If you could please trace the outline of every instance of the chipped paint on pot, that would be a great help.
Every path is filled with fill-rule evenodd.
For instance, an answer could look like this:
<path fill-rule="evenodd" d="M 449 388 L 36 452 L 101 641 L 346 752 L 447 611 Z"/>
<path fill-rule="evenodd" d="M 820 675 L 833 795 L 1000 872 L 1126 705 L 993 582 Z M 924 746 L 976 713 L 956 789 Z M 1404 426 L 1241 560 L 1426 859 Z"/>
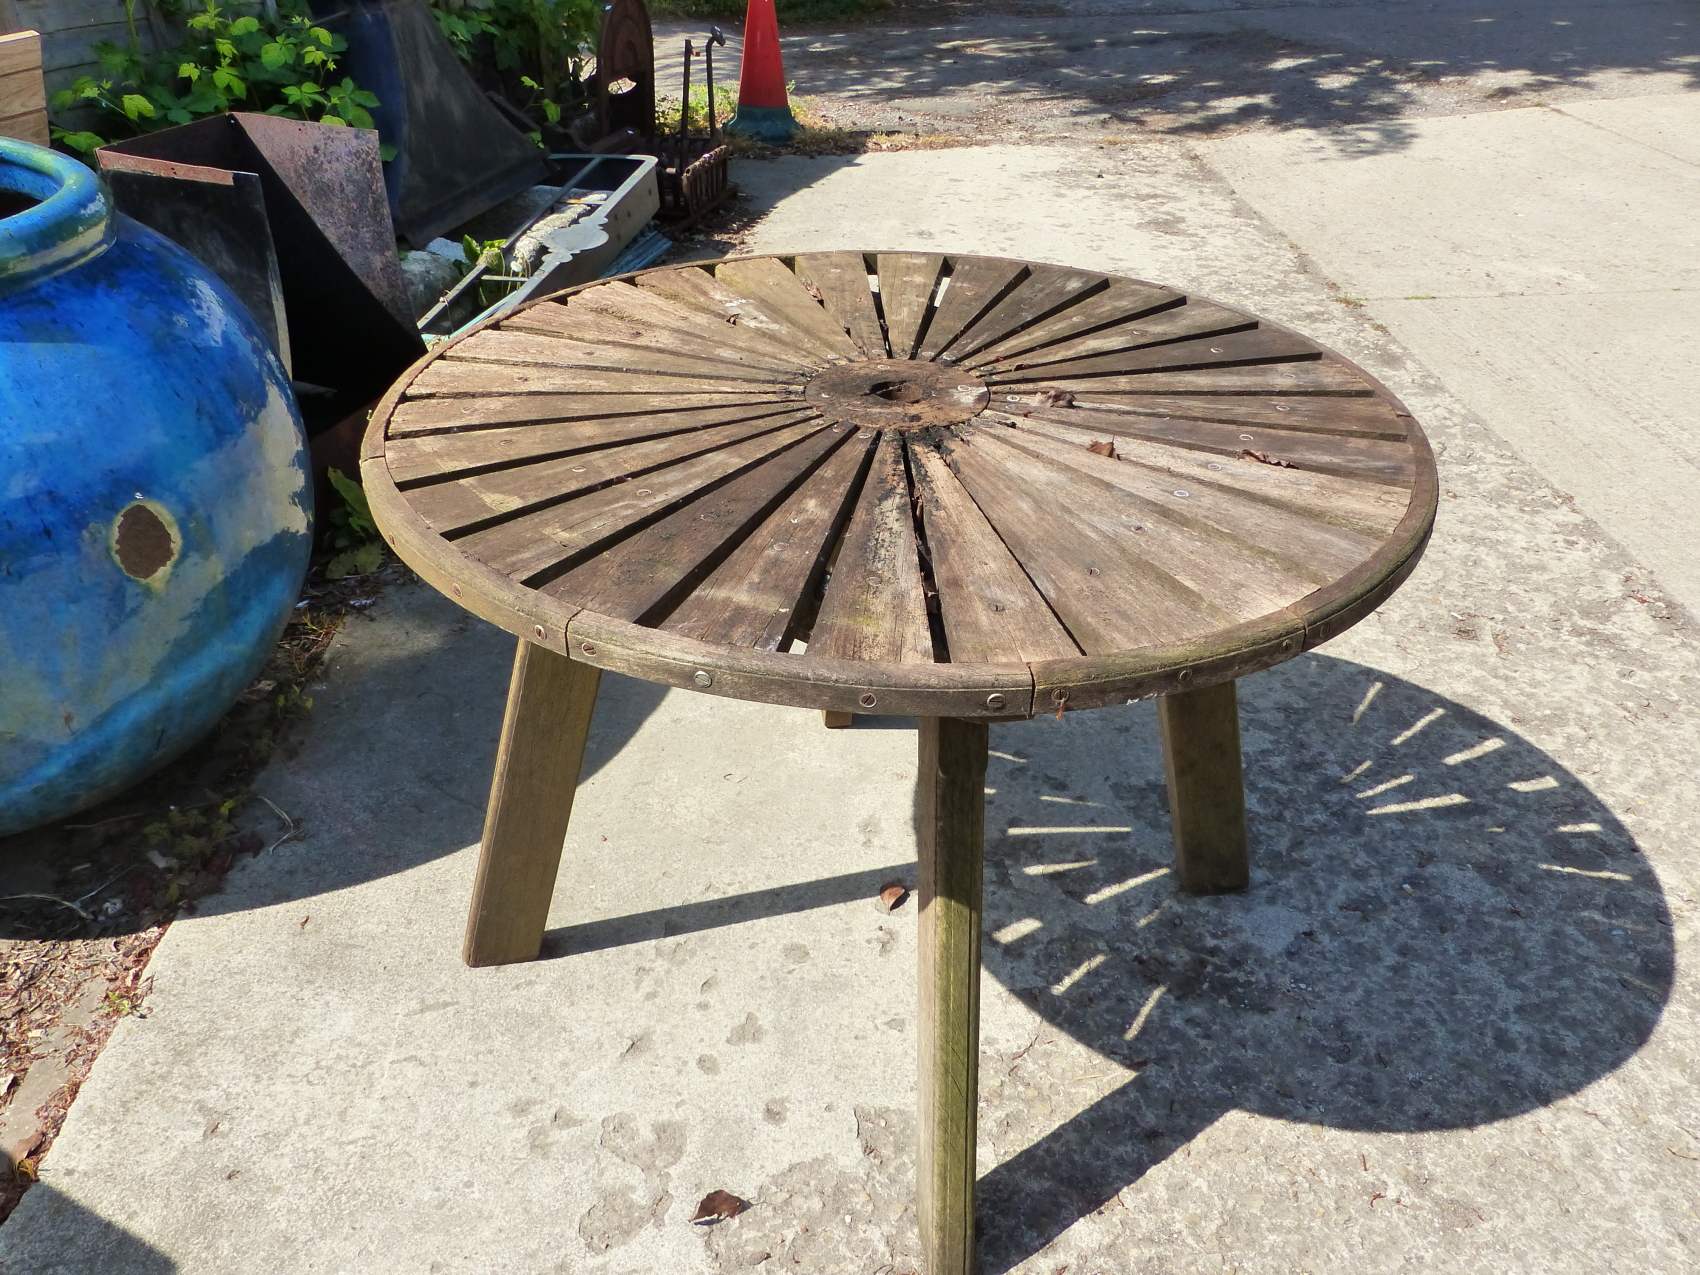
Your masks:
<path fill-rule="evenodd" d="M 248 312 L 211 273 L 171 242 L 110 210 L 94 175 L 76 161 L 27 143 L 0 138 L 0 200 L 12 215 L 0 218 L 0 835 L 20 831 L 110 796 L 177 755 L 213 726 L 255 674 L 288 617 L 310 553 L 311 497 L 302 431 L 284 373 Z"/>

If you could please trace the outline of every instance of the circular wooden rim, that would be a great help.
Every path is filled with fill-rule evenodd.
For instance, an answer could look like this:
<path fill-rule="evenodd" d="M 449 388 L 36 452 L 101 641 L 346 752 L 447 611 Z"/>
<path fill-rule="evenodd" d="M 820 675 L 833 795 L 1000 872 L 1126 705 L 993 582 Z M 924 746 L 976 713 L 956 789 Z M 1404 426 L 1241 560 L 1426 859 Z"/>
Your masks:
<path fill-rule="evenodd" d="M 748 257 L 659 267 L 566 289 L 438 345 L 400 378 L 373 410 L 360 462 L 368 501 L 387 540 L 420 576 L 468 609 L 518 636 L 587 663 L 667 685 L 744 699 L 847 712 L 998 718 L 1101 706 L 1211 685 L 1272 666 L 1345 630 L 1376 608 L 1413 570 L 1430 535 L 1439 494 L 1432 453 L 1420 428 L 1390 391 L 1356 365 L 1283 326 L 1236 312 L 1252 327 L 1234 336 L 1294 342 L 1311 353 L 1293 356 L 1353 378 L 1362 389 L 1348 392 L 1355 398 L 1380 400 L 1402 424 L 1410 454 L 1408 499 L 1402 513 L 1374 550 L 1350 569 L 1290 603 L 1200 636 L 1108 653 L 997 662 L 934 663 L 845 658 L 709 642 L 602 614 L 527 586 L 479 561 L 434 530 L 392 479 L 387 449 L 390 423 L 420 377 L 463 344 L 541 306 L 561 305 L 584 293 L 674 272 L 776 262 L 790 270 L 834 257 L 870 263 L 924 257 L 951 269 L 1019 267 L 1031 278 L 1088 274 L 1116 287 L 1171 292 L 1158 285 L 1092 272 L 956 254 L 856 253 Z M 1072 396 L 1040 387 L 1026 421 L 1056 418 Z M 1006 395 L 994 384 L 984 417 L 1002 425 L 1006 407 L 1027 408 L 1027 395 Z M 1172 293 L 1180 307 L 1232 309 L 1189 294 Z M 1016 335 L 1055 319 L 1065 305 L 1015 329 Z M 839 428 L 853 435 L 863 422 L 847 411 Z M 1235 370 L 1255 371 L 1278 363 L 1233 364 Z M 1033 446 L 1051 449 L 1061 445 L 1048 436 Z M 923 431 L 934 422 L 916 421 L 906 427 Z"/>

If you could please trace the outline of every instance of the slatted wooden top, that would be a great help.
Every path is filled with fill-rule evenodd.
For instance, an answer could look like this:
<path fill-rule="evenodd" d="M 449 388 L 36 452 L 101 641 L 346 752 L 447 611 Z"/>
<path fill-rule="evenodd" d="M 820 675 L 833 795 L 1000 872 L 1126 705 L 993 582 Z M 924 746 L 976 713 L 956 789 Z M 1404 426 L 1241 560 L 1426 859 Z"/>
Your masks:
<path fill-rule="evenodd" d="M 1059 266 L 945 254 L 837 252 L 666 267 L 560 294 L 440 347 L 406 374 L 375 411 L 362 455 L 366 491 L 385 536 L 421 575 L 480 616 L 577 659 L 653 681 L 742 698 L 842 711 L 997 717 L 1094 706 L 1213 683 L 1274 664 L 1343 630 L 1385 599 L 1416 563 L 1433 522 L 1437 481 L 1427 440 L 1397 399 L 1355 366 L 1289 330 L 1160 285 Z"/>

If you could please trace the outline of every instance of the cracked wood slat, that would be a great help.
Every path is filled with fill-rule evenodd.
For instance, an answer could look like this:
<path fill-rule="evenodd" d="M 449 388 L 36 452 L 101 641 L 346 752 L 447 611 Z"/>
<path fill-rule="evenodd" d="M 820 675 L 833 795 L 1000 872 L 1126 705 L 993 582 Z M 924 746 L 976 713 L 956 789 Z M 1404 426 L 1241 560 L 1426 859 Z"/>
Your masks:
<path fill-rule="evenodd" d="M 987 432 L 978 434 L 966 448 L 1002 468 L 1007 483 L 1019 475 L 1035 499 L 1050 502 L 1050 524 L 1061 534 L 1064 553 L 1082 551 L 1078 567 L 1087 577 L 1116 583 L 1117 563 L 1136 557 L 1141 568 L 1121 584 L 1135 591 L 1152 569 L 1214 613 L 1223 625 L 1239 623 L 1278 611 L 1312 592 L 1333 577 L 1308 570 L 1255 544 L 1223 533 L 1222 528 L 1200 519 L 1164 518 L 1162 506 L 1141 498 L 1098 472 L 1020 448 Z M 1086 550 L 1089 541 L 1112 551 L 1112 562 L 1099 561 L 1102 549 Z M 1001 535 L 1007 532 L 1002 523 L 994 521 Z"/>
<path fill-rule="evenodd" d="M 1099 394 L 1083 386 L 1074 391 L 1076 405 L 1122 414 L 1203 421 L 1406 443 L 1410 417 L 1382 398 L 1326 396 L 1296 397 L 1211 396 Z"/>
<path fill-rule="evenodd" d="M 1178 371 L 1156 371 L 1123 375 L 1108 375 L 1079 379 L 1045 376 L 999 384 L 993 401 L 998 403 L 1000 393 L 1029 394 L 1044 388 L 1056 388 L 1079 394 L 1099 394 L 1121 392 L 1164 394 L 1186 393 L 1247 394 L 1328 394 L 1369 396 L 1372 392 L 1361 378 L 1342 365 L 1325 360 L 1320 361 Z"/>
<path fill-rule="evenodd" d="M 870 288 L 866 263 L 862 253 L 837 252 L 799 255 L 796 259 L 797 276 L 813 285 L 821 294 L 821 302 L 835 321 L 847 330 L 863 354 L 874 359 L 887 357 L 886 340 Z"/>
<path fill-rule="evenodd" d="M 794 402 L 584 420 L 561 421 L 483 430 L 468 434 L 436 434 L 388 440 L 385 450 L 391 478 L 405 489 L 427 480 L 464 476 L 611 447 L 620 443 L 692 433 L 714 427 L 796 413 L 799 406 Z"/>
<path fill-rule="evenodd" d="M 1130 438 L 1117 441 L 1116 448 L 1121 461 L 1171 476 L 1183 490 L 1199 484 L 1240 493 L 1307 516 L 1374 536 L 1384 536 L 1396 525 L 1408 506 L 1410 493 L 1384 485 L 1264 464 L 1250 459 L 1218 458 Z M 1027 429 L 1084 447 L 1097 440 L 1084 431 L 1049 420 L 1026 418 Z"/>
<path fill-rule="evenodd" d="M 829 578 L 827 589 L 809 639 L 808 652 L 829 657 L 902 663 L 932 663 L 934 656 L 901 439 L 889 431 L 882 438 Z"/>
<path fill-rule="evenodd" d="M 1238 364 L 1286 363 L 1320 359 L 1320 352 L 1314 344 L 1275 329 L 1257 329 L 1224 335 L 1208 336 L 1028 368 L 1019 371 L 999 372 L 987 377 L 988 383 L 1000 387 L 1011 382 L 1028 382 L 1041 377 L 1050 381 L 1146 371 L 1229 367 Z"/>
<path fill-rule="evenodd" d="M 1108 276 L 1101 273 L 1054 266 L 1033 265 L 1026 279 L 940 352 L 947 362 L 959 362 L 981 349 L 1049 316 L 1071 300 L 1108 284 Z"/>
<path fill-rule="evenodd" d="M 944 258 L 941 254 L 911 253 L 883 253 L 876 256 L 881 306 L 884 314 L 891 357 L 903 359 L 912 358 L 929 307 Z"/>
<path fill-rule="evenodd" d="M 669 513 L 674 506 L 711 484 L 719 483 L 827 427 L 819 418 L 688 459 L 627 482 L 617 483 L 563 505 L 557 505 L 472 534 L 459 542 L 474 558 L 534 590 L 572 564 L 574 559 L 596 550 Z"/>
<path fill-rule="evenodd" d="M 1062 359 L 1106 353 L 1166 341 L 1257 328 L 1258 322 L 1249 315 L 1209 302 L 1189 300 L 1185 304 L 1155 313 L 1137 317 L 1046 346 L 1020 344 L 1030 333 L 1020 333 L 1016 338 L 980 352 L 969 361 L 975 368 L 1018 368 L 1038 365 Z M 1056 318 L 1067 318 L 1068 311 Z M 997 351 L 1012 351 L 1002 356 Z"/>
<path fill-rule="evenodd" d="M 999 440 L 1046 459 L 1072 466 L 1114 485 L 1149 507 L 1154 515 L 1229 540 L 1255 556 L 1264 556 L 1281 568 L 1317 584 L 1325 584 L 1361 564 L 1381 543 L 1379 538 L 1204 484 L 1189 483 L 1184 497 L 1176 494 L 1176 479 L 1168 473 L 1094 454 L 1078 443 L 1067 443 L 1029 429 L 1012 429 L 994 434 Z"/>
<path fill-rule="evenodd" d="M 586 343 L 566 338 L 498 329 L 479 331 L 456 343 L 444 357 L 455 362 L 478 362 L 550 367 L 570 367 L 625 372 L 647 372 L 665 376 L 692 377 L 716 377 L 728 380 L 769 384 L 797 384 L 798 378 L 793 371 L 778 371 L 735 364 L 713 357 L 698 357 L 684 352 L 640 349 L 636 347 Z"/>
<path fill-rule="evenodd" d="M 1409 447 L 1403 442 L 1263 429 L 1251 432 L 1242 426 L 1158 416 L 1141 416 L 1095 411 L 1077 406 L 1059 409 L 1039 409 L 1023 414 L 1028 418 L 1102 434 L 1108 438 L 1125 437 L 1240 459 L 1248 450 L 1308 470 L 1409 488 L 1414 480 L 1415 464 Z"/>
<path fill-rule="evenodd" d="M 941 617 L 951 663 L 1048 660 L 1079 655 L 1079 649 L 1012 554 L 938 452 L 927 445 L 909 447 L 912 472 L 918 495 L 926 546 L 938 592 Z"/>
<path fill-rule="evenodd" d="M 807 620 L 814 589 L 825 572 L 828 556 L 854 506 L 864 469 L 880 438 L 877 431 L 865 430 L 828 458 L 782 506 L 661 623 L 660 628 L 701 641 L 775 651 L 796 622 Z"/>
<path fill-rule="evenodd" d="M 1152 565 L 1119 526 L 1108 532 L 1090 521 L 1077 520 L 1056 506 L 1057 494 L 1050 483 L 1030 481 L 1026 457 L 976 438 L 949 444 L 946 453 L 954 471 L 1085 654 L 1091 655 L 1201 637 L 1232 622 L 1226 611 Z"/>
<path fill-rule="evenodd" d="M 793 380 L 805 373 L 809 365 L 804 360 L 754 351 L 744 345 L 721 338 L 735 330 L 733 325 L 720 323 L 721 332 L 689 331 L 617 317 L 605 311 L 547 303 L 523 309 L 500 324 L 500 331 L 563 338 L 616 351 L 634 349 L 673 352 L 734 367 L 742 367 Z"/>
<path fill-rule="evenodd" d="M 797 338 L 822 353 L 848 358 L 861 352 L 845 330 L 808 291 L 796 275 L 775 258 L 755 258 L 723 262 L 715 268 L 715 280 L 736 293 L 759 303 L 763 309 L 788 322 Z"/>
<path fill-rule="evenodd" d="M 537 424 L 592 420 L 701 409 L 730 408 L 755 414 L 764 405 L 797 405 L 799 400 L 782 390 L 763 395 L 740 394 L 676 395 L 520 394 L 472 398 L 426 398 L 405 400 L 394 409 L 387 432 L 388 440 L 460 434 Z"/>
<path fill-rule="evenodd" d="M 641 287 L 629 282 L 610 282 L 564 298 L 570 312 L 593 313 L 611 319 L 641 322 L 689 337 L 702 337 L 714 343 L 729 343 L 749 351 L 752 355 L 781 363 L 819 367 L 825 362 L 781 339 L 778 334 L 747 322 L 737 306 L 716 305 L 705 310 L 705 301 L 690 303 L 652 287 Z M 694 274 L 712 283 L 712 278 L 700 269 L 692 267 Z"/>
<path fill-rule="evenodd" d="M 743 540 L 830 451 L 846 441 L 846 432 L 823 430 L 716 488 L 687 502 L 678 510 L 545 585 L 541 591 L 582 608 L 617 619 L 649 624 L 649 614 L 706 577 L 724 554 Z"/>
<path fill-rule="evenodd" d="M 688 266 L 675 270 L 665 270 L 640 276 L 635 281 L 639 288 L 723 322 L 731 317 L 736 327 L 755 332 L 786 350 L 821 358 L 838 352 L 836 345 L 824 346 L 807 338 L 783 314 L 733 289 L 717 279 L 707 268 Z"/>
<path fill-rule="evenodd" d="M 634 372 L 489 363 L 441 358 L 426 365 L 408 388 L 410 396 L 446 396 L 505 395 L 520 393 L 610 393 L 639 395 L 660 394 L 744 394 L 754 397 L 772 398 L 774 385 L 737 378 L 713 376 L 672 376 L 649 372 Z"/>
<path fill-rule="evenodd" d="M 577 498 L 606 485 L 636 479 L 648 472 L 723 448 L 748 442 L 814 419 L 811 414 L 799 413 L 783 417 L 711 428 L 682 437 L 672 436 L 628 444 L 444 483 L 411 489 L 403 494 L 410 507 L 438 534 L 453 538 Z"/>
<path fill-rule="evenodd" d="M 975 367 L 1012 359 L 1017 355 L 1065 340 L 1111 324 L 1126 326 L 1135 318 L 1161 306 L 1184 307 L 1185 297 L 1173 289 L 1140 281 L 1113 279 L 1106 289 L 1076 302 L 1060 312 L 1009 337 L 982 348 L 966 362 Z"/>
<path fill-rule="evenodd" d="M 947 283 L 923 335 L 914 357 L 931 360 L 1027 271 L 1027 263 L 1002 259 L 953 257 L 948 259 L 951 269 Z"/>

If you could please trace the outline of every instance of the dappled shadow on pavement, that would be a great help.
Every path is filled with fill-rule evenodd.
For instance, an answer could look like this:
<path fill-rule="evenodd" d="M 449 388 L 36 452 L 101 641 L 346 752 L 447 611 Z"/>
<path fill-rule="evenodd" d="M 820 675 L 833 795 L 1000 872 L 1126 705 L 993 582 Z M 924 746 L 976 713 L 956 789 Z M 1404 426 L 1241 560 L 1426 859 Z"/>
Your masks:
<path fill-rule="evenodd" d="M 974 16 L 944 23 L 793 35 L 785 39 L 786 66 L 804 93 L 822 93 L 859 106 L 963 118 L 989 111 L 991 128 L 1068 120 L 1203 137 L 1253 127 L 1332 129 L 1352 151 L 1396 150 L 1410 143 L 1413 117 L 1524 105 L 1583 92 L 1634 93 L 1682 91 L 1700 83 L 1700 24 L 1691 5 L 1670 0 L 1607 4 L 1445 0 L 1434 4 L 1237 4 L 1202 13 L 1203 5 L 1122 6 L 1087 17 L 1061 6 L 1044 16 Z"/>

